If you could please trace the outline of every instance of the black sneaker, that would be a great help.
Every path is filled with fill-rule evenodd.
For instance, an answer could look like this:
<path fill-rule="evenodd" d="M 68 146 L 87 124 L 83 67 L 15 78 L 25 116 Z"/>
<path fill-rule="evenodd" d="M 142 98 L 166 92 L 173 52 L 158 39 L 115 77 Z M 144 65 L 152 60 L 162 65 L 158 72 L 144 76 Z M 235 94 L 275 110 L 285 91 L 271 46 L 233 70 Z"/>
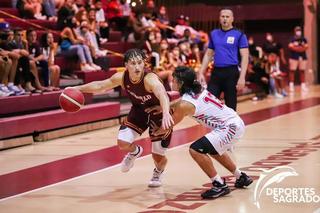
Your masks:
<path fill-rule="evenodd" d="M 222 184 L 217 181 L 215 181 L 211 184 L 213 184 L 213 187 L 210 189 L 201 194 L 201 197 L 204 199 L 210 199 L 219 197 L 230 193 L 230 189 L 229 188 L 225 183 L 225 180 L 223 184 Z"/>
<path fill-rule="evenodd" d="M 235 185 L 236 188 L 243 188 L 249 186 L 253 181 L 252 179 L 243 172 L 241 172 L 241 176 L 236 180 Z"/>

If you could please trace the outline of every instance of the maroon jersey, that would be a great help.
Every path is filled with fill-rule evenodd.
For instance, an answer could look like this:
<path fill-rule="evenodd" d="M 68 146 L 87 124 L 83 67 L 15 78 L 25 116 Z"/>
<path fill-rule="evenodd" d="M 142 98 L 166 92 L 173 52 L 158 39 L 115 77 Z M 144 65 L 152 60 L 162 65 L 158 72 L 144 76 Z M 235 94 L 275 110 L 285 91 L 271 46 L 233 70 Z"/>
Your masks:
<path fill-rule="evenodd" d="M 127 93 L 134 107 L 135 106 L 145 108 L 156 105 L 160 105 L 159 99 L 152 92 L 148 92 L 145 88 L 144 80 L 145 76 L 150 72 L 145 71 L 142 77 L 139 82 L 134 83 L 130 80 L 128 71 L 125 71 L 123 78 L 123 86 Z"/>

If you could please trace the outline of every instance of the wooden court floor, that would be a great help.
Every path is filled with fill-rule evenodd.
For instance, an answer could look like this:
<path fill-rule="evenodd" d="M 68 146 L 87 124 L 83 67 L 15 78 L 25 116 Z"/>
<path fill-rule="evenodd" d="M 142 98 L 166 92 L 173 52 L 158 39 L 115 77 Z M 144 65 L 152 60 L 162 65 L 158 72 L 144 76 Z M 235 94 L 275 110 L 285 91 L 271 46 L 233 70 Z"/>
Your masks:
<path fill-rule="evenodd" d="M 207 131 L 190 118 L 184 119 L 175 129 L 171 146 L 167 153 L 168 163 L 163 179 L 163 186 L 159 188 L 148 188 L 147 184 L 151 177 L 154 166 L 150 154 L 150 143 L 145 133 L 136 141 L 145 148 L 143 156 L 136 160 L 135 165 L 129 173 L 121 173 L 119 165 L 123 155 L 115 146 L 118 126 L 57 139 L 42 143 L 6 150 L 0 152 L 0 212 L 7 213 L 69 212 L 89 213 L 174 212 L 237 212 L 241 213 L 252 212 L 291 212 L 309 212 L 320 213 L 320 86 L 310 88 L 309 94 L 300 94 L 299 90 L 294 94 L 282 99 L 269 98 L 256 102 L 249 100 L 239 104 L 238 111 L 246 124 L 246 134 L 236 145 L 231 155 L 241 169 L 256 180 L 248 189 L 234 189 L 234 177 L 215 161 L 214 164 L 221 176 L 225 177 L 232 191 L 229 195 L 213 200 L 201 200 L 200 193 L 210 187 L 210 181 L 191 158 L 188 152 L 189 144 Z"/>

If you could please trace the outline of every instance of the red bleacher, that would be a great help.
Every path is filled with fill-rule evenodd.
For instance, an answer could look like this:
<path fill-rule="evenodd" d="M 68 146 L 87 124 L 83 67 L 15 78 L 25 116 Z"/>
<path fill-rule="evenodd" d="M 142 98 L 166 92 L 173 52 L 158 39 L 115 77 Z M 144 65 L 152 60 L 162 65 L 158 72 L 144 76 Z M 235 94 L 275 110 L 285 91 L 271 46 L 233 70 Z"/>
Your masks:
<path fill-rule="evenodd" d="M 14 96 L 2 98 L 0 98 L 0 117 L 4 117 L 8 115 L 9 114 L 30 112 L 33 111 L 46 110 L 55 109 L 59 107 L 59 97 L 62 91 L 57 91 L 55 92 L 49 92 L 41 94 L 24 95 L 18 96 Z M 92 95 L 90 94 L 85 94 L 85 103 L 88 104 L 92 103 Z"/>
<path fill-rule="evenodd" d="M 82 124 L 96 121 L 109 119 L 117 117 L 120 115 L 120 102 L 107 102 L 105 103 L 101 103 L 88 105 L 82 108 L 79 112 L 75 113 L 67 113 L 62 110 L 54 110 L 26 115 L 12 117 L 6 118 L 0 118 L 0 139 L 2 139 L 32 134 L 35 132 L 40 132 Z"/>

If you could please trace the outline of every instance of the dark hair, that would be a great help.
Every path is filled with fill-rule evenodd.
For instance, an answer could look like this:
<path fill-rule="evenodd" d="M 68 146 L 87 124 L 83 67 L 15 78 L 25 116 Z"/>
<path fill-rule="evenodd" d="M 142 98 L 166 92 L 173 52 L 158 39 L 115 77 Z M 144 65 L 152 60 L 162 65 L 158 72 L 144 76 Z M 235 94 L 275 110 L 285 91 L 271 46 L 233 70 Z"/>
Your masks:
<path fill-rule="evenodd" d="M 146 54 L 140 49 L 134 48 L 135 49 L 130 49 L 127 51 L 126 52 L 124 55 L 124 63 L 126 63 L 133 58 L 137 57 L 141 57 L 144 60 L 148 59 L 147 58 Z"/>
<path fill-rule="evenodd" d="M 202 91 L 202 87 L 200 83 L 197 81 L 197 77 L 195 72 L 192 68 L 185 66 L 178 66 L 175 70 L 173 74 L 173 76 L 181 85 L 180 90 L 179 88 L 180 95 L 182 95 L 186 93 L 191 95 L 192 94 L 197 94 L 201 92 Z"/>
<path fill-rule="evenodd" d="M 29 36 L 32 32 L 37 31 L 33 28 L 31 28 L 27 30 L 26 35 Z"/>

